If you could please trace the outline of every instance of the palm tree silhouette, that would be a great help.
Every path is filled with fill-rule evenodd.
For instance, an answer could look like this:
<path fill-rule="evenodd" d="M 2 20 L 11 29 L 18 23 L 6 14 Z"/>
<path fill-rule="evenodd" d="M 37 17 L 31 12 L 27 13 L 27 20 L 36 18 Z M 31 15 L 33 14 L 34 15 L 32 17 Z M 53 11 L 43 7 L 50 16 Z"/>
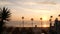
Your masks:
<path fill-rule="evenodd" d="M 58 20 L 56 28 L 57 34 L 60 34 L 60 13 L 58 16 Z"/>
<path fill-rule="evenodd" d="M 50 26 L 52 26 L 52 20 L 53 16 L 50 16 L 50 21 L 49 19 L 50 23 Z"/>
<path fill-rule="evenodd" d="M 33 20 L 35 19 L 31 18 L 32 24 L 32 28 L 33 26 Z"/>
<path fill-rule="evenodd" d="M 58 18 L 56 18 L 54 22 L 55 22 L 54 25 L 55 29 L 55 33 L 57 33 L 58 25 Z"/>
<path fill-rule="evenodd" d="M 41 28 L 42 26 L 42 18 L 40 18 L 41 22 Z"/>
<path fill-rule="evenodd" d="M 60 13 L 58 16 L 60 17 Z"/>
<path fill-rule="evenodd" d="M 58 16 L 58 21 L 60 21 L 60 13 Z"/>
<path fill-rule="evenodd" d="M 49 30 L 50 34 L 52 34 L 52 20 L 53 16 L 50 16 L 49 22 L 50 20 L 50 26 Z"/>
<path fill-rule="evenodd" d="M 24 17 L 22 15 L 22 20 L 23 26 L 24 28 Z"/>
<path fill-rule="evenodd" d="M 42 31 L 42 18 L 40 18 L 41 26 L 41 33 Z"/>
<path fill-rule="evenodd" d="M 4 7 L 0 9 L 1 13 L 0 11 L 0 20 L 1 18 L 0 23 L 0 30 L 1 28 L 0 33 L 2 29 L 2 28 L 5 23 L 5 21 L 9 21 L 10 19 L 9 18 L 11 14 L 9 9 Z"/>

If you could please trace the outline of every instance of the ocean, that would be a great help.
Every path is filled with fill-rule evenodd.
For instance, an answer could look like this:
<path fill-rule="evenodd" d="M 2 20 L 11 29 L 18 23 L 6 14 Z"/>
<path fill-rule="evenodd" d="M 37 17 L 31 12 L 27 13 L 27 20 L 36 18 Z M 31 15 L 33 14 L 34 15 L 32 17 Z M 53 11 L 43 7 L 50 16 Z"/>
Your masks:
<path fill-rule="evenodd" d="M 50 25 L 49 21 L 43 21 L 41 26 L 41 22 L 39 21 L 33 21 L 33 26 L 32 25 L 32 21 L 24 21 L 24 27 L 36 27 L 34 26 L 37 25 L 37 27 L 49 27 L 50 26 L 49 23 Z M 9 21 L 8 23 L 7 21 L 5 25 L 9 27 L 23 27 L 23 25 L 22 21 Z M 52 26 L 54 26 L 54 22 L 53 21 Z"/>

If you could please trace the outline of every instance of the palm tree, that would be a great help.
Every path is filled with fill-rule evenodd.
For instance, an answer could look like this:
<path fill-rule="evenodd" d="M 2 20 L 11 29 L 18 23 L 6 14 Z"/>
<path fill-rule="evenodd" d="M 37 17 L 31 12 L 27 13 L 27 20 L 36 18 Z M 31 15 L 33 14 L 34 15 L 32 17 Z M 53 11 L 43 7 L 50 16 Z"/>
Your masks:
<path fill-rule="evenodd" d="M 50 34 L 52 34 L 52 20 L 53 16 L 50 16 L 49 22 L 50 20 L 50 26 L 49 30 Z"/>
<path fill-rule="evenodd" d="M 41 28 L 42 26 L 42 18 L 40 18 L 41 22 Z"/>
<path fill-rule="evenodd" d="M 24 17 L 22 15 L 22 20 L 23 26 L 24 28 Z"/>
<path fill-rule="evenodd" d="M 58 16 L 58 21 L 60 21 L 60 13 Z"/>
<path fill-rule="evenodd" d="M 58 18 L 56 18 L 54 22 L 55 22 L 54 25 L 55 29 L 55 33 L 57 33 L 58 25 Z"/>
<path fill-rule="evenodd" d="M 0 9 L 0 20 L 1 18 L 0 23 L 0 30 L 1 28 L 0 33 L 2 29 L 2 28 L 5 23 L 5 21 L 9 21 L 9 18 L 11 14 L 9 9 L 4 7 Z"/>
<path fill-rule="evenodd" d="M 53 16 L 50 16 L 50 21 L 49 19 L 50 23 L 50 26 L 52 26 L 52 20 Z"/>
<path fill-rule="evenodd" d="M 58 16 L 58 20 L 56 28 L 57 34 L 60 34 L 60 13 Z"/>
<path fill-rule="evenodd" d="M 60 17 L 60 13 L 58 16 Z"/>
<path fill-rule="evenodd" d="M 31 18 L 32 24 L 32 28 L 33 26 L 33 20 L 35 19 Z"/>

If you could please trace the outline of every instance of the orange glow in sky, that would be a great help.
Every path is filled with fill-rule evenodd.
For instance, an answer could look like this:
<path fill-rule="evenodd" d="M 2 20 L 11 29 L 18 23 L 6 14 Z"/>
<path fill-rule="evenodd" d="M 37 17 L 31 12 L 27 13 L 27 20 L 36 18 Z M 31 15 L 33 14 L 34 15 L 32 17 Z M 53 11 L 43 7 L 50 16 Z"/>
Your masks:
<path fill-rule="evenodd" d="M 49 18 L 48 17 L 44 15 L 43 17 L 42 15 L 42 19 L 45 21 L 49 20 Z"/>
<path fill-rule="evenodd" d="M 0 7 L 4 7 L 2 6 L 8 7 L 11 11 L 12 15 L 11 19 L 12 17 L 12 20 L 21 20 L 21 16 L 23 16 L 27 19 L 33 18 L 37 20 L 41 17 L 44 19 L 42 20 L 48 20 L 49 19 L 49 15 L 50 17 L 51 15 L 55 17 L 59 14 L 60 14 L 60 0 L 50 0 L 52 1 L 48 0 L 25 0 L 27 1 L 23 0 L 5 0 L 7 1 L 3 0 L 0 0 Z M 45 16 L 42 16 L 43 15 Z"/>
<path fill-rule="evenodd" d="M 40 19 L 41 17 L 43 21 L 47 21 L 50 19 L 50 16 L 53 16 L 53 20 L 52 18 L 53 21 L 57 16 L 58 18 L 58 16 L 60 13 L 60 0 L 0 0 L 0 5 L 1 9 L 3 7 L 8 7 L 8 10 L 9 8 L 12 14 L 11 15 L 11 21 L 21 21 L 22 20 L 22 16 L 24 16 L 24 22 L 25 20 L 29 21 L 27 20 L 31 21 L 31 17 L 32 19 L 33 17 L 34 21 L 39 21 L 40 24 Z M 43 27 L 50 27 L 48 25 L 50 24 L 44 24 Z M 59 19 L 60 21 L 60 18 Z M 47 22 L 47 23 L 48 23 L 49 22 Z"/>
<path fill-rule="evenodd" d="M 50 27 L 47 25 L 43 25 L 43 27 Z"/>

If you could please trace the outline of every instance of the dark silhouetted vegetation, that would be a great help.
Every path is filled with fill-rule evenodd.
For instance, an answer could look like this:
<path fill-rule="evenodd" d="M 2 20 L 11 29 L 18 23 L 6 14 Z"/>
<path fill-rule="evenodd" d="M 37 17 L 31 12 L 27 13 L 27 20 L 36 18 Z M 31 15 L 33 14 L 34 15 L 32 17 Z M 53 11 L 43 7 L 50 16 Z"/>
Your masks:
<path fill-rule="evenodd" d="M 32 28 L 27 28 L 29 29 L 23 28 L 22 27 L 21 32 L 20 34 L 34 34 Z"/>
<path fill-rule="evenodd" d="M 50 20 L 50 26 L 49 30 L 50 34 L 52 34 L 52 20 L 53 16 L 50 16 L 49 22 Z"/>
<path fill-rule="evenodd" d="M 3 32 L 3 27 L 6 22 L 4 21 L 9 21 L 9 18 L 11 14 L 9 9 L 4 7 L 2 8 L 0 8 L 0 34 L 1 34 L 2 30 Z"/>
<path fill-rule="evenodd" d="M 60 22 L 59 18 L 56 18 L 55 20 L 55 24 L 54 25 L 56 34 L 60 34 Z M 60 17 L 60 15 L 57 16 Z"/>

